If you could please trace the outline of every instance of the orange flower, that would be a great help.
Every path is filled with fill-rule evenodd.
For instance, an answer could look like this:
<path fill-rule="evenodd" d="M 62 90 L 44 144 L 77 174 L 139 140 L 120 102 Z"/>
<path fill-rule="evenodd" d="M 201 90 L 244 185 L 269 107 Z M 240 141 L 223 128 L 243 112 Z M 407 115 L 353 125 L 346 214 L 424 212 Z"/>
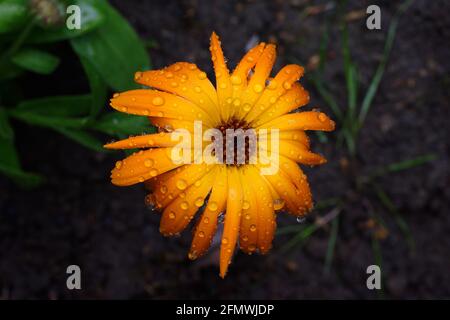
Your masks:
<path fill-rule="evenodd" d="M 109 149 L 145 148 L 117 163 L 111 174 L 113 185 L 126 186 L 142 182 L 151 190 L 146 199 L 162 211 L 160 226 L 161 233 L 168 236 L 177 234 L 186 228 L 197 212 L 201 211 L 196 226 L 188 258 L 195 259 L 204 254 L 210 245 L 219 223 L 219 216 L 224 213 L 224 222 L 220 253 L 220 277 L 225 276 L 237 243 L 241 250 L 249 254 L 256 252 L 264 254 L 270 250 L 276 227 L 276 211 L 283 210 L 297 216 L 303 216 L 313 208 L 310 189 L 304 174 L 297 164 L 317 165 L 327 162 L 322 156 L 311 152 L 305 130 L 332 131 L 335 123 L 323 113 L 314 111 L 291 112 L 309 102 L 309 94 L 297 81 L 303 74 L 303 67 L 294 64 L 283 67 L 274 78 L 269 78 L 276 56 L 275 45 L 262 43 L 248 51 L 231 74 L 228 70 L 218 37 L 213 32 L 210 46 L 216 79 L 216 88 L 207 78 L 206 73 L 199 70 L 195 64 L 180 62 L 161 69 L 135 73 L 136 82 L 152 88 L 129 91 L 114 95 L 110 106 L 119 111 L 148 117 L 159 129 L 159 133 L 133 137 L 106 145 Z M 172 153 L 179 142 L 173 140 L 173 130 L 185 129 L 192 134 L 196 131 L 194 121 L 201 121 L 201 129 L 217 128 L 222 132 L 225 143 L 224 154 L 216 157 L 220 160 L 225 159 L 227 151 L 226 129 L 279 129 L 278 147 L 265 147 L 279 158 L 279 169 L 273 174 L 260 174 L 266 164 L 249 162 L 252 152 L 247 143 L 244 148 L 245 162 L 237 164 L 237 151 L 227 148 L 233 163 L 201 163 L 185 164 L 173 160 Z M 257 143 L 259 148 L 274 132 L 265 139 L 258 136 Z"/>

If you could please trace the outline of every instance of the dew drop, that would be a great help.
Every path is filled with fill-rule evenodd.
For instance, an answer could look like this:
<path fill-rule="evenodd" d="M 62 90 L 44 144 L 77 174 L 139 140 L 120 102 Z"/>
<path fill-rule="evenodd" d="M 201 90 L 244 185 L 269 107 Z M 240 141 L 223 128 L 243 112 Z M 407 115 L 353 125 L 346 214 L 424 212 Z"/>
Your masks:
<path fill-rule="evenodd" d="M 319 121 L 324 122 L 325 122 L 327 118 L 325 114 L 323 113 L 319 113 L 318 116 Z"/>
<path fill-rule="evenodd" d="M 165 194 L 168 190 L 167 186 L 164 185 L 160 187 L 160 190 L 162 194 Z"/>
<path fill-rule="evenodd" d="M 176 187 L 181 190 L 183 190 L 187 188 L 187 184 L 185 180 L 181 179 L 176 182 Z"/>
<path fill-rule="evenodd" d="M 189 206 L 188 202 L 184 201 L 182 203 L 181 201 L 180 207 L 181 209 L 186 210 L 190 207 Z"/>
<path fill-rule="evenodd" d="M 156 106 L 160 106 L 164 104 L 164 99 L 161 97 L 155 97 L 154 99 L 153 97 L 152 104 Z"/>
<path fill-rule="evenodd" d="M 209 202 L 208 205 L 209 210 L 214 211 L 215 211 L 219 208 L 218 207 L 217 203 L 213 201 L 214 202 Z"/>
<path fill-rule="evenodd" d="M 280 199 L 276 199 L 273 201 L 273 205 L 275 210 L 279 210 L 283 208 L 285 204 L 285 201 L 283 199 L 279 198 Z"/>
<path fill-rule="evenodd" d="M 204 238 L 205 235 L 203 231 L 200 231 L 198 235 L 200 238 Z"/>
<path fill-rule="evenodd" d="M 251 225 L 250 227 L 250 231 L 253 232 L 257 231 L 256 230 L 256 226 L 255 225 Z"/>
<path fill-rule="evenodd" d="M 286 91 L 287 90 L 291 89 L 292 86 L 291 83 L 286 81 L 286 82 L 283 83 L 283 87 Z"/>
<path fill-rule="evenodd" d="M 298 223 L 304 223 L 306 220 L 306 218 L 302 216 L 298 216 L 300 217 L 296 217 L 298 218 L 296 219 Z"/>
<path fill-rule="evenodd" d="M 151 169 L 150 171 L 150 175 L 153 176 L 153 177 L 158 175 L 158 170 L 156 169 Z"/>
<path fill-rule="evenodd" d="M 152 159 L 146 159 L 144 162 L 144 166 L 148 168 L 152 166 L 153 166 L 154 162 L 154 160 Z"/>
<path fill-rule="evenodd" d="M 242 209 L 247 210 L 245 209 L 249 209 L 250 205 L 251 204 L 247 201 L 243 201 L 242 208 Z"/>
<path fill-rule="evenodd" d="M 198 74 L 198 78 L 201 80 L 206 79 L 207 76 L 205 72 L 201 72 L 199 73 Z"/>
<path fill-rule="evenodd" d="M 253 90 L 257 93 L 258 93 L 262 92 L 263 88 L 260 84 L 257 84 L 253 86 Z"/>
<path fill-rule="evenodd" d="M 169 214 L 169 219 L 173 219 L 172 220 L 176 218 L 176 215 L 172 210 Z"/>
<path fill-rule="evenodd" d="M 222 244 L 227 244 L 228 242 L 228 240 L 225 236 L 222 240 Z"/>
<path fill-rule="evenodd" d="M 202 197 L 198 197 L 195 201 L 195 203 L 194 201 L 195 206 L 200 207 L 204 204 L 204 199 Z"/>
<path fill-rule="evenodd" d="M 122 167 L 123 162 L 121 161 L 117 161 L 115 165 L 116 168 L 119 169 Z"/>
<path fill-rule="evenodd" d="M 235 85 L 240 85 L 242 82 L 241 78 L 239 76 L 233 75 L 230 79 L 232 84 Z"/>

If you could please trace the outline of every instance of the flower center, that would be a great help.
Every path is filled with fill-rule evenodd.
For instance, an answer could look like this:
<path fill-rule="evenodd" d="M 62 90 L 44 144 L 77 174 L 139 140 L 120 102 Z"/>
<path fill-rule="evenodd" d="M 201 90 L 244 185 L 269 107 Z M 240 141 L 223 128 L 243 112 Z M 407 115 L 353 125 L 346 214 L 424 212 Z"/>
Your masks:
<path fill-rule="evenodd" d="M 224 122 L 217 127 L 222 134 L 223 142 L 223 147 L 222 162 L 228 165 L 239 166 L 249 163 L 250 158 L 256 153 L 256 138 L 255 130 L 251 128 L 247 122 L 243 120 L 233 118 L 225 122 Z M 217 153 L 216 157 L 221 157 Z"/>

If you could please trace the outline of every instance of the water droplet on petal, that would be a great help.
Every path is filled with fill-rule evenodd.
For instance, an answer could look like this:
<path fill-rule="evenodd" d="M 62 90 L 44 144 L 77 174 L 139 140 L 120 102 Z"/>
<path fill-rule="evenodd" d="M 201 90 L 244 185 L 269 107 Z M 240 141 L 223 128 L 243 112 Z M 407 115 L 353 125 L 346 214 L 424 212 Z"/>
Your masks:
<path fill-rule="evenodd" d="M 203 231 L 200 231 L 198 235 L 200 238 L 203 238 L 205 235 Z"/>
<path fill-rule="evenodd" d="M 283 87 L 286 91 L 287 90 L 291 89 L 292 86 L 291 83 L 286 81 L 286 82 L 283 83 Z"/>
<path fill-rule="evenodd" d="M 263 88 L 260 84 L 257 84 L 253 86 L 253 90 L 257 93 L 258 93 L 262 92 Z"/>
<path fill-rule="evenodd" d="M 169 219 L 173 219 L 172 220 L 176 218 L 176 214 L 172 211 L 171 211 L 168 216 L 169 216 Z"/>
<path fill-rule="evenodd" d="M 116 168 L 119 169 L 121 168 L 123 163 L 121 162 L 123 161 L 117 161 L 115 165 Z"/>
<path fill-rule="evenodd" d="M 225 236 L 222 240 L 223 245 L 224 244 L 227 244 L 228 242 L 228 240 Z"/>
<path fill-rule="evenodd" d="M 216 211 L 218 208 L 218 206 L 216 202 L 212 201 L 213 202 L 209 202 L 208 205 L 209 210 L 214 211 Z"/>
<path fill-rule="evenodd" d="M 182 203 L 181 201 L 180 207 L 181 209 L 186 210 L 190 207 L 189 206 L 188 202 L 184 201 Z"/>
<path fill-rule="evenodd" d="M 152 103 L 152 104 L 156 106 L 160 106 L 164 104 L 164 100 L 163 98 L 158 96 L 158 97 L 153 98 Z"/>
<path fill-rule="evenodd" d="M 154 160 L 152 159 L 146 159 L 144 162 L 144 166 L 148 168 L 152 166 L 153 166 L 154 162 Z"/>
<path fill-rule="evenodd" d="M 230 79 L 232 84 L 235 85 L 240 85 L 242 82 L 241 78 L 239 76 L 233 75 Z"/>
<path fill-rule="evenodd" d="M 204 204 L 204 199 L 202 197 L 198 197 L 195 201 L 195 203 L 194 201 L 195 206 L 200 207 Z"/>
<path fill-rule="evenodd" d="M 257 231 L 256 230 L 256 226 L 255 225 L 251 225 L 250 227 L 250 231 L 253 232 Z"/>
<path fill-rule="evenodd" d="M 181 190 L 183 190 L 187 188 L 187 184 L 185 180 L 181 179 L 176 182 L 176 187 Z"/>
<path fill-rule="evenodd" d="M 279 198 L 280 199 L 276 199 L 273 201 L 273 205 L 275 210 L 279 210 L 283 208 L 285 203 L 285 201 L 283 199 Z"/>
<path fill-rule="evenodd" d="M 158 170 L 156 169 L 151 169 L 150 171 L 150 175 L 153 176 L 153 177 L 158 175 Z"/>
<path fill-rule="evenodd" d="M 327 120 L 327 116 L 323 113 L 319 113 L 318 116 L 319 121 L 324 122 Z"/>
<path fill-rule="evenodd" d="M 250 205 L 251 204 L 247 201 L 243 201 L 242 208 L 242 209 L 247 210 L 245 209 L 249 209 Z"/>
<path fill-rule="evenodd" d="M 205 72 L 201 72 L 199 73 L 198 74 L 198 78 L 201 80 L 206 79 L 207 76 Z"/>

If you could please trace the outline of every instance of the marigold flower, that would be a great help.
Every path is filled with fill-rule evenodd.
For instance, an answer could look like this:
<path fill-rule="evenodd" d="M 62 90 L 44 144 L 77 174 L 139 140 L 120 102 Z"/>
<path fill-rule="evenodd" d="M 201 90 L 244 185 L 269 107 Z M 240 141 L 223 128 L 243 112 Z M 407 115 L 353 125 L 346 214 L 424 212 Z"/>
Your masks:
<path fill-rule="evenodd" d="M 195 260 L 207 251 L 216 232 L 220 215 L 225 214 L 220 251 L 220 277 L 225 276 L 237 243 L 241 250 L 249 254 L 256 252 L 264 254 L 270 250 L 276 227 L 276 212 L 282 210 L 299 217 L 307 214 L 313 207 L 311 192 L 305 175 L 297 164 L 316 165 L 327 162 L 322 156 L 311 152 L 305 130 L 334 131 L 334 122 L 323 113 L 315 111 L 292 112 L 309 103 L 309 94 L 298 82 L 304 71 L 303 67 L 293 64 L 283 67 L 274 78 L 269 78 L 276 56 L 275 44 L 261 43 L 246 53 L 232 73 L 228 70 L 218 36 L 212 33 L 210 49 L 216 78 L 215 87 L 194 63 L 178 62 L 163 69 L 135 73 L 135 82 L 152 88 L 129 91 L 114 95 L 110 106 L 119 111 L 148 117 L 159 129 L 159 133 L 132 137 L 104 146 L 110 149 L 144 148 L 116 164 L 111 175 L 113 185 L 124 186 L 144 182 L 150 191 L 147 201 L 162 211 L 160 230 L 166 236 L 176 235 L 185 229 L 198 211 L 200 215 L 195 225 L 192 243 L 188 257 Z M 279 129 L 279 149 L 265 147 L 270 151 L 277 153 L 279 160 L 279 169 L 275 174 L 261 175 L 262 163 L 249 163 L 250 152 L 247 143 L 241 152 L 245 152 L 245 164 L 202 163 L 184 164 L 173 161 L 172 152 L 178 141 L 173 141 L 171 134 L 172 130 L 185 129 L 194 134 L 194 123 L 201 119 L 203 129 L 216 128 L 222 132 L 226 142 L 225 129 Z M 229 155 L 235 160 L 237 151 L 228 148 Z M 259 136 L 256 144 L 261 145 L 263 139 Z M 223 152 L 227 153 L 227 142 Z"/>

